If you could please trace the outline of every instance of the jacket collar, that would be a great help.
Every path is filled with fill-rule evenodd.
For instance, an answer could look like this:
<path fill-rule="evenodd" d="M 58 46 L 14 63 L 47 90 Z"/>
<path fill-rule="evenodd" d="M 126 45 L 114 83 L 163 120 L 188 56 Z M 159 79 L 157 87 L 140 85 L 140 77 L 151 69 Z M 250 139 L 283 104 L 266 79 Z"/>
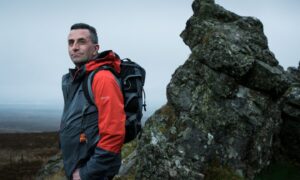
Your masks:
<path fill-rule="evenodd" d="M 73 80 L 77 80 L 82 78 L 87 74 L 88 74 L 99 67 L 104 65 L 108 65 L 114 68 L 117 73 L 120 73 L 121 67 L 120 68 L 121 62 L 120 57 L 115 53 L 111 50 L 106 50 L 108 51 L 104 51 L 98 54 L 98 56 L 94 59 L 89 60 L 88 62 L 80 67 L 77 67 L 73 69 L 69 69 L 69 72 L 73 78 Z"/>
<path fill-rule="evenodd" d="M 118 55 L 112 51 L 110 50 L 102 52 L 96 57 L 98 58 L 95 59 L 90 61 L 84 65 L 85 67 L 86 72 L 88 73 L 96 69 L 101 66 L 106 65 L 108 65 L 112 67 L 116 70 L 117 73 L 120 73 L 120 67 L 121 61 Z"/>

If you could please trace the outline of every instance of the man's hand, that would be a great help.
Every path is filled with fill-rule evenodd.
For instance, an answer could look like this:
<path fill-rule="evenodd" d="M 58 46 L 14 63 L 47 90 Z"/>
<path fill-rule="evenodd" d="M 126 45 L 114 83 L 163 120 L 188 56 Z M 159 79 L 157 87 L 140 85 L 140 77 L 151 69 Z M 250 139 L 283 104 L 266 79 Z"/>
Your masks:
<path fill-rule="evenodd" d="M 80 178 L 79 169 L 76 169 L 73 173 L 72 177 L 73 179 L 74 180 L 82 180 Z"/>

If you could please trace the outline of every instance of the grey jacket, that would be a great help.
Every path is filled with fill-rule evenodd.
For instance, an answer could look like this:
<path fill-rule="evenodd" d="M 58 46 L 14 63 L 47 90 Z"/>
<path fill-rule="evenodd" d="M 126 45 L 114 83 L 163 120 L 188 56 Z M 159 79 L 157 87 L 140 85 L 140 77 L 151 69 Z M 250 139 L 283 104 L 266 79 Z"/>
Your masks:
<path fill-rule="evenodd" d="M 60 143 L 63 156 L 64 167 L 66 174 L 69 179 L 72 179 L 72 173 L 76 168 L 80 168 L 80 175 L 82 180 L 93 180 L 106 179 L 107 176 L 113 176 L 117 173 L 121 163 L 121 159 L 120 154 L 116 154 L 102 149 L 96 146 L 100 138 L 99 136 L 98 121 L 98 113 L 97 108 L 93 105 L 89 104 L 83 92 L 82 84 L 86 73 L 84 67 L 76 72 L 71 68 L 69 73 L 63 76 L 62 81 L 62 88 L 64 99 L 64 107 L 60 129 Z M 80 135 L 83 131 L 88 140 L 84 143 L 80 142 Z"/>

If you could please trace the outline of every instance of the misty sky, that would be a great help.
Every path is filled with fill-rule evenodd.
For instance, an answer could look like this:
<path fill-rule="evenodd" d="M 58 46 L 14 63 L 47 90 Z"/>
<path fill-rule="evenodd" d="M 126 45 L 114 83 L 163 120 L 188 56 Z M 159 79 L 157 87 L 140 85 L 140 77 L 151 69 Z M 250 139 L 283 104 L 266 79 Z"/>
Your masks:
<path fill-rule="evenodd" d="M 183 64 L 190 54 L 190 50 L 183 42 L 179 35 L 185 27 L 186 20 L 192 15 L 191 5 L 193 0 L 153 0 L 149 1 L 133 0 L 91 0 L 87 1 L 71 0 L 53 0 L 49 1 L 27 0 L 4 0 L 0 2 L 1 39 L 0 48 L 1 52 L 0 65 L 0 104 L 48 104 L 62 108 L 63 103 L 60 83 L 62 75 L 67 72 L 68 68 L 74 68 L 67 52 L 67 36 L 71 25 L 78 22 L 84 22 L 94 26 L 98 31 L 100 45 L 102 50 L 112 49 L 123 58 L 128 57 L 142 65 L 147 70 L 146 81 L 147 104 L 150 112 L 158 108 L 166 102 L 166 87 L 171 78 L 172 74 L 179 65 Z M 216 2 L 225 8 L 243 16 L 255 16 L 263 22 L 265 34 L 267 35 L 270 49 L 274 52 L 281 65 L 285 68 L 292 66 L 298 66 L 300 41 L 300 24 L 299 20 L 300 14 L 298 10 L 300 6 L 300 1 L 294 0 L 263 0 L 259 1 L 247 0 L 216 0 Z"/>

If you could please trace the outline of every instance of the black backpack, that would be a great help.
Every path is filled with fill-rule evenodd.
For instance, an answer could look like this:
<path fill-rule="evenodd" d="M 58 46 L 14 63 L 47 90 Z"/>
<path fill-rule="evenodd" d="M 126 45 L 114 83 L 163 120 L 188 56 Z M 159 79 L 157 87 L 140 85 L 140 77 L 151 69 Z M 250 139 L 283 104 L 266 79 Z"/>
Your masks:
<path fill-rule="evenodd" d="M 94 97 L 92 93 L 91 87 L 94 76 L 98 71 L 103 70 L 108 70 L 112 72 L 118 81 L 120 87 L 124 97 L 124 108 L 126 115 L 126 127 L 125 143 L 129 142 L 136 138 L 142 128 L 141 120 L 143 115 L 143 108 L 146 112 L 145 93 L 143 87 L 145 82 L 145 78 L 146 72 L 141 66 L 127 58 L 122 60 L 121 61 L 121 70 L 118 74 L 112 67 L 108 65 L 104 65 L 99 67 L 89 74 L 84 80 L 83 84 L 83 88 L 84 94 L 90 104 L 94 104 Z"/>

